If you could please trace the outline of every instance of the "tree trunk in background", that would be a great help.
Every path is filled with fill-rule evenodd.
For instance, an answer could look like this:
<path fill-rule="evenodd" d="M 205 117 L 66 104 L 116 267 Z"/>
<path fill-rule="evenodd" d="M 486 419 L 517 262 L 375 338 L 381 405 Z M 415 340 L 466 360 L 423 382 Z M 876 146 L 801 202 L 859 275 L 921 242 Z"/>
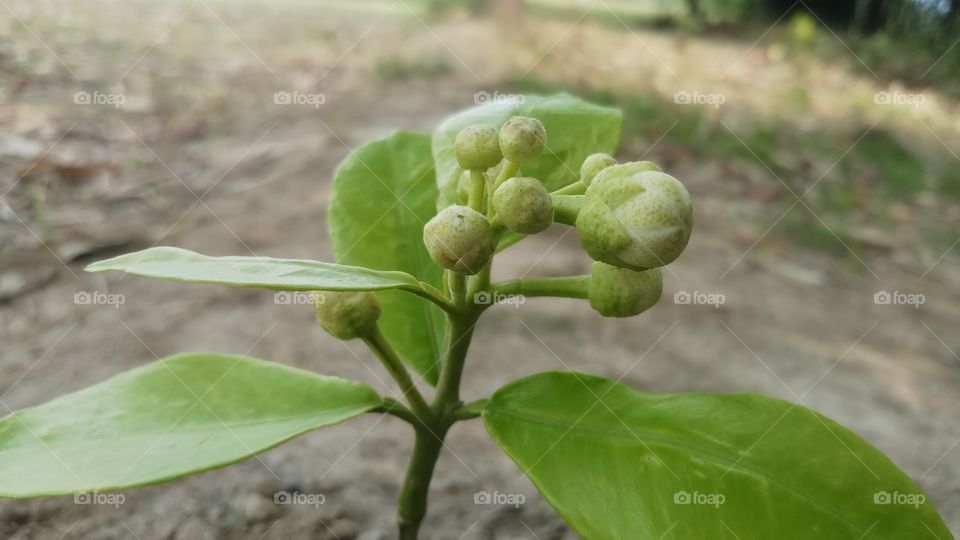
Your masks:
<path fill-rule="evenodd" d="M 862 34 L 870 34 L 875 32 L 883 27 L 886 17 L 886 4 L 885 0 L 856 0 L 854 6 L 854 10 L 850 28 L 854 32 Z"/>
<path fill-rule="evenodd" d="M 702 14 L 701 9 L 700 0 L 686 0 L 688 12 L 688 16 L 696 20 L 700 20 Z"/>

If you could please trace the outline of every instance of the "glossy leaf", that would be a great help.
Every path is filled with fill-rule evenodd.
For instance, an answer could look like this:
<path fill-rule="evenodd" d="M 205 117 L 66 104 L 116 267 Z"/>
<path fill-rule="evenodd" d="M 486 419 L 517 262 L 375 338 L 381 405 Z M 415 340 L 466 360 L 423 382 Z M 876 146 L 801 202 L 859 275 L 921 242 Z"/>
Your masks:
<path fill-rule="evenodd" d="M 387 138 L 369 143 L 357 149 L 346 158 L 336 171 L 329 211 L 329 227 L 338 263 L 363 266 L 376 269 L 404 271 L 435 287 L 441 287 L 442 271 L 427 254 L 422 237 L 424 224 L 435 215 L 437 192 L 430 150 L 430 137 L 422 134 L 399 132 Z M 423 299 L 393 291 L 378 293 L 383 308 L 380 323 L 382 330 L 403 359 L 431 384 L 436 384 L 442 351 L 445 319 L 441 310 Z"/>
<path fill-rule="evenodd" d="M 402 289 L 419 290 L 420 286 L 415 278 L 403 272 L 384 272 L 361 267 L 348 266 L 317 261 L 236 256 L 214 257 L 175 247 L 156 247 L 131 253 L 91 264 L 85 269 L 90 272 L 118 270 L 147 277 L 185 282 L 218 284 L 245 287 L 252 287 L 286 291 L 328 290 L 333 291 Z"/>
<path fill-rule="evenodd" d="M 367 385 L 324 376 L 246 357 L 210 354 L 187 354 L 168 358 L 127 372 L 83 390 L 60 397 L 39 406 L 22 409 L 0 420 L 0 496 L 28 497 L 119 489 L 159 483 L 231 464 L 278 445 L 304 432 L 343 421 L 379 406 L 381 398 Z"/>
<path fill-rule="evenodd" d="M 630 538 L 722 538 L 835 539 L 952 538 L 940 517 L 918 487 L 885 456 L 851 431 L 804 407 L 753 394 L 648 394 L 607 379 L 574 373 L 544 373 L 513 382 L 495 392 L 482 415 L 490 433 L 573 528 L 586 539 L 615 540 Z"/>
<path fill-rule="evenodd" d="M 454 200 L 457 181 L 461 173 L 454 155 L 453 142 L 460 130 L 473 124 L 483 124 L 498 128 L 512 116 L 518 115 L 535 117 L 543 123 L 547 134 L 547 146 L 542 155 L 521 167 L 522 175 L 539 178 L 551 191 L 576 181 L 583 161 L 588 155 L 598 152 L 614 153 L 619 143 L 622 126 L 622 114 L 618 109 L 596 105 L 566 94 L 549 96 L 525 96 L 523 103 L 505 102 L 491 102 L 467 109 L 445 120 L 433 133 L 432 150 L 444 206 Z"/>

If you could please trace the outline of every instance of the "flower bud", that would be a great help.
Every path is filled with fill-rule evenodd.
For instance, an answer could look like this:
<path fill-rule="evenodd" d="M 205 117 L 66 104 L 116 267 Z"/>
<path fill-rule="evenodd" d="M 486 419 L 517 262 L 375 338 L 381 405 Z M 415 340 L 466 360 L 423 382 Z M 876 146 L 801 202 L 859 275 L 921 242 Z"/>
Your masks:
<path fill-rule="evenodd" d="M 637 315 L 656 304 L 662 293 L 662 274 L 659 268 L 642 271 L 638 271 L 617 267 L 601 262 L 593 262 L 588 297 L 591 307 L 605 317 L 628 317 Z"/>
<path fill-rule="evenodd" d="M 588 187 L 596 175 L 602 170 L 616 164 L 616 160 L 610 155 L 603 153 L 596 153 L 587 157 L 581 166 L 580 175 L 580 181 Z"/>
<path fill-rule="evenodd" d="M 354 292 L 314 291 L 314 298 L 315 310 L 318 323 L 328 332 L 339 339 L 346 340 L 370 335 L 375 331 L 377 322 L 381 312 L 380 304 L 375 294 L 371 292 Z"/>
<path fill-rule="evenodd" d="M 424 226 L 424 243 L 432 259 L 444 268 L 466 275 L 473 275 L 479 272 L 489 261 L 494 251 L 493 233 L 486 216 L 468 207 L 460 205 L 453 205 L 443 209 Z"/>
<path fill-rule="evenodd" d="M 508 229 L 515 232 L 527 234 L 533 234 L 541 232 L 549 227 L 553 221 L 553 208 L 550 195 L 539 179 L 527 177 L 514 177 L 503 183 L 495 192 L 492 199 L 493 207 L 498 217 Z"/>
<path fill-rule="evenodd" d="M 546 140 L 546 135 L 544 127 L 540 121 L 531 117 L 514 116 L 501 126 L 499 136 L 500 148 L 504 157 L 517 164 L 522 164 L 536 157 L 542 153 Z"/>
<path fill-rule="evenodd" d="M 494 128 L 481 124 L 466 127 L 460 131 L 456 137 L 454 143 L 455 156 L 460 167 L 465 170 L 485 170 L 498 164 L 502 158 L 497 132 Z"/>
<path fill-rule="evenodd" d="M 613 164 L 598 170 L 589 183 L 585 181 L 588 185 L 603 177 L 612 176 L 624 176 L 647 171 L 663 171 L 660 167 L 654 163 L 649 161 L 639 161 L 620 164 Z"/>
<path fill-rule="evenodd" d="M 587 191 L 583 206 L 576 220 L 576 225 L 582 246 L 593 259 L 619 267 L 640 270 L 663 266 L 675 260 L 687 245 L 692 227 L 692 207 L 689 194 L 681 183 L 667 174 L 645 168 L 643 162 L 608 167 L 598 174 Z"/>

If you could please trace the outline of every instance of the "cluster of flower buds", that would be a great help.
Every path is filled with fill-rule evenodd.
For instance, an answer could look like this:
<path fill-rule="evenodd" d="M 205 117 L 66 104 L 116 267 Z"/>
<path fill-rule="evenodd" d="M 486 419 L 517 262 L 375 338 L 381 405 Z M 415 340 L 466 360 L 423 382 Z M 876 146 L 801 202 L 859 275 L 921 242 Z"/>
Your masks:
<path fill-rule="evenodd" d="M 488 264 L 493 255 L 500 232 L 506 230 L 524 234 L 535 234 L 545 230 L 555 221 L 575 226 L 583 248 L 595 260 L 586 294 L 592 306 L 604 316 L 623 317 L 635 315 L 654 305 L 662 293 L 662 276 L 659 268 L 675 260 L 687 245 L 692 227 L 692 209 L 689 194 L 682 184 L 650 161 L 619 163 L 610 155 L 599 153 L 587 157 L 582 164 L 579 181 L 551 194 L 539 179 L 520 175 L 520 166 L 541 154 L 546 144 L 545 128 L 537 119 L 526 117 L 512 117 L 497 130 L 489 126 L 477 125 L 464 128 L 454 140 L 455 156 L 463 172 L 457 187 L 460 203 L 441 210 L 424 228 L 424 242 L 431 257 L 444 268 L 463 275 L 476 275 Z"/>
<path fill-rule="evenodd" d="M 604 316 L 623 317 L 637 315 L 655 304 L 662 294 L 662 276 L 660 268 L 676 260 L 687 245 L 692 229 L 692 207 L 689 194 L 683 185 L 651 162 L 645 161 L 618 164 L 606 154 L 594 154 L 586 159 L 581 170 L 582 195 L 567 196 L 567 208 L 572 207 L 575 216 L 572 220 L 584 249 L 596 261 L 592 268 L 588 297 L 592 307 Z"/>
<path fill-rule="evenodd" d="M 496 230 L 501 227 L 520 233 L 533 234 L 546 230 L 553 221 L 553 209 L 550 195 L 539 179 L 517 176 L 520 166 L 541 154 L 545 146 L 546 134 L 542 124 L 535 118 L 515 116 L 497 130 L 487 125 L 476 125 L 465 128 L 455 138 L 454 149 L 457 162 L 464 172 L 460 179 L 457 192 L 461 203 L 446 207 L 424 226 L 424 243 L 432 259 L 443 268 L 465 275 L 475 275 L 488 264 L 494 253 Z"/>

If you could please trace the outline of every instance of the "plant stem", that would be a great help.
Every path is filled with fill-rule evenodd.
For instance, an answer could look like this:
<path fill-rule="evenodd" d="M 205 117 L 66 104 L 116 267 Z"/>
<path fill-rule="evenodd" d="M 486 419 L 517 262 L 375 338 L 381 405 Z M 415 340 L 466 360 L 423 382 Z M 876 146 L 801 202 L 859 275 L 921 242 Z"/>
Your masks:
<path fill-rule="evenodd" d="M 448 339 L 448 347 L 437 387 L 437 391 L 433 406 L 435 412 L 443 411 L 447 412 L 454 406 L 458 405 L 460 382 L 467 352 L 469 348 L 474 325 L 480 314 L 471 310 L 463 315 L 450 318 L 450 333 Z"/>
<path fill-rule="evenodd" d="M 507 180 L 517 175 L 521 165 L 506 159 L 503 161 L 503 166 L 493 186 L 493 191 Z"/>
<path fill-rule="evenodd" d="M 574 226 L 577 218 L 583 205 L 585 196 L 583 195 L 552 195 L 551 197 L 554 210 L 554 221 L 568 225 Z"/>
<path fill-rule="evenodd" d="M 364 338 L 365 343 L 373 350 L 392 377 L 396 380 L 404 396 L 410 404 L 413 411 L 421 421 L 427 421 L 432 415 L 430 407 L 411 378 L 409 373 L 391 345 L 382 332 L 378 325 L 372 334 Z"/>
<path fill-rule="evenodd" d="M 435 465 L 443 445 L 443 440 L 450 426 L 457 421 L 454 411 L 460 407 L 459 386 L 474 325 L 481 311 L 470 305 L 457 314 L 448 316 L 447 352 L 445 356 L 435 399 L 432 405 L 430 414 L 421 426 L 415 426 L 416 439 L 404 482 L 398 499 L 400 540 L 417 540 L 418 530 L 426 512 L 429 487 Z"/>
<path fill-rule="evenodd" d="M 585 193 L 587 186 L 583 182 L 579 180 L 555 191 L 550 194 L 552 195 L 576 195 Z"/>
<path fill-rule="evenodd" d="M 404 483 L 401 489 L 398 502 L 399 520 L 399 540 L 417 540 L 420 525 L 426 513 L 429 487 L 435 465 L 443 445 L 443 439 L 449 426 L 439 432 L 420 427 L 416 429 L 416 436 Z"/>
<path fill-rule="evenodd" d="M 496 295 L 522 295 L 528 297 L 560 297 L 584 299 L 588 297 L 590 279 L 589 275 L 575 276 L 525 279 L 506 281 L 494 284 L 491 289 Z"/>
<path fill-rule="evenodd" d="M 486 181 L 484 177 L 483 171 L 476 169 L 470 171 L 471 184 L 468 199 L 468 204 L 470 208 L 478 212 L 484 213 L 484 199 L 485 185 Z"/>

